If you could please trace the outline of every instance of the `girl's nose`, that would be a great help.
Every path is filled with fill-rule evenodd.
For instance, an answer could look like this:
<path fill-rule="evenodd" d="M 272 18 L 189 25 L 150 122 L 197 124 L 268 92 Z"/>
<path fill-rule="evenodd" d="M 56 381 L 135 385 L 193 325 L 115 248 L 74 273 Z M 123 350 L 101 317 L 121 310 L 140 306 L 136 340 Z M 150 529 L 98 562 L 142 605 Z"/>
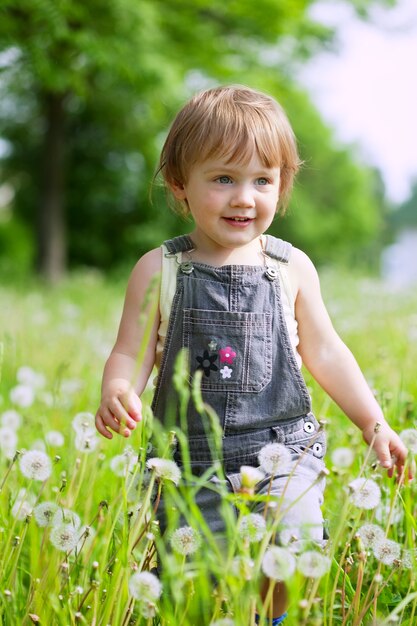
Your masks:
<path fill-rule="evenodd" d="M 239 185 L 235 187 L 233 195 L 229 204 L 233 207 L 238 207 L 251 208 L 255 206 L 255 202 L 254 197 L 252 191 L 248 186 L 244 185 Z"/>

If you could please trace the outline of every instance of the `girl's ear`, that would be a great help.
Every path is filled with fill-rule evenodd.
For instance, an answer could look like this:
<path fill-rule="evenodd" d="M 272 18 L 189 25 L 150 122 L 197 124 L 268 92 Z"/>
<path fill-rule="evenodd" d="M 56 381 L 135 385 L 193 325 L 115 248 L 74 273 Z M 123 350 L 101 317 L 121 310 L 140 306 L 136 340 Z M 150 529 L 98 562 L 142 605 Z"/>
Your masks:
<path fill-rule="evenodd" d="M 183 184 L 178 182 L 179 181 L 174 181 L 169 183 L 169 186 L 171 191 L 176 199 L 182 201 L 186 200 L 186 192 Z"/>

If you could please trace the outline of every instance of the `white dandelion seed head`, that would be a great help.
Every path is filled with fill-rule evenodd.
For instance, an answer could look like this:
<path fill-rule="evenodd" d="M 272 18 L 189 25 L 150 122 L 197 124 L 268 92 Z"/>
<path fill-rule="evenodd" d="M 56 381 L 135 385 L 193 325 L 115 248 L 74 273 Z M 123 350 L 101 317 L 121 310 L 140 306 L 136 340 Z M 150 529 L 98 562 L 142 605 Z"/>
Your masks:
<path fill-rule="evenodd" d="M 58 508 L 53 517 L 52 522 L 52 526 L 65 525 L 70 525 L 76 529 L 79 529 L 81 525 L 81 520 L 78 514 L 71 509 L 58 507 Z"/>
<path fill-rule="evenodd" d="M 354 453 L 352 449 L 347 447 L 338 447 L 332 451 L 331 456 L 332 463 L 336 466 L 340 468 L 347 468 L 351 466 L 353 462 L 355 457 Z"/>
<path fill-rule="evenodd" d="M 235 622 L 232 619 L 228 618 L 222 618 L 211 623 L 210 626 L 235 626 Z"/>
<path fill-rule="evenodd" d="M 94 451 L 97 447 L 99 443 L 99 440 L 96 433 L 88 432 L 84 432 L 78 431 L 75 438 L 75 447 L 78 451 L 86 453 L 90 453 Z"/>
<path fill-rule="evenodd" d="M 41 452 L 46 452 L 46 447 L 45 443 L 42 439 L 38 439 L 34 441 L 33 441 L 31 446 L 32 448 L 32 450 L 43 451 Z"/>
<path fill-rule="evenodd" d="M 41 481 L 45 480 L 50 476 L 52 469 L 52 465 L 49 456 L 42 451 L 38 450 L 31 450 L 22 454 L 19 460 L 20 469 L 23 475 L 28 478 Z"/>
<path fill-rule="evenodd" d="M 11 402 L 15 405 L 21 408 L 26 408 L 30 407 L 33 403 L 35 398 L 35 393 L 33 388 L 27 385 L 19 384 L 14 387 L 10 390 L 9 397 Z"/>
<path fill-rule="evenodd" d="M 240 519 L 238 529 L 239 534 L 242 539 L 246 540 L 250 543 L 252 543 L 260 541 L 264 535 L 266 531 L 266 524 L 265 519 L 261 514 L 252 513 L 244 516 Z"/>
<path fill-rule="evenodd" d="M 311 578 L 320 578 L 329 571 L 331 563 L 330 558 L 315 550 L 309 550 L 299 555 L 297 561 L 297 570 L 305 576 Z"/>
<path fill-rule="evenodd" d="M 357 533 L 362 543 L 365 548 L 373 548 L 376 543 L 381 541 L 384 537 L 384 532 L 382 528 L 378 525 L 369 523 L 370 524 L 365 524 L 358 529 Z"/>
<path fill-rule="evenodd" d="M 381 493 L 380 488 L 374 480 L 367 478 L 357 478 L 349 483 L 350 497 L 353 504 L 359 508 L 369 510 L 376 508 L 380 501 L 381 497 Z"/>
<path fill-rule="evenodd" d="M 139 607 L 139 611 L 142 617 L 148 620 L 149 619 L 155 617 L 156 613 L 156 606 L 154 602 L 146 601 L 140 603 Z"/>
<path fill-rule="evenodd" d="M 82 381 L 78 379 L 63 379 L 60 386 L 60 391 L 62 395 L 66 396 L 68 395 L 72 395 L 78 392 L 82 389 L 84 385 Z"/>
<path fill-rule="evenodd" d="M 135 466 L 137 461 L 137 455 L 131 448 L 127 448 L 122 454 L 114 456 L 110 461 L 110 467 L 114 473 L 118 476 L 126 476 L 133 472 Z"/>
<path fill-rule="evenodd" d="M 283 444 L 275 443 L 271 443 L 264 446 L 259 452 L 258 459 L 262 470 L 269 474 L 284 473 L 288 471 L 291 465 L 292 458 L 291 457 L 291 453 Z"/>
<path fill-rule="evenodd" d="M 23 520 L 32 513 L 34 505 L 36 501 L 36 496 L 25 489 L 21 488 L 18 493 L 15 501 L 11 510 L 12 515 L 15 519 L 19 520 Z"/>
<path fill-rule="evenodd" d="M 296 561 L 294 555 L 287 549 L 277 546 L 270 546 L 265 553 L 262 562 L 262 571 L 268 578 L 279 581 L 285 581 L 291 578 L 296 568 Z"/>
<path fill-rule="evenodd" d="M 72 421 L 72 426 L 74 430 L 78 433 L 85 434 L 96 434 L 95 423 L 95 418 L 93 414 L 89 412 L 81 412 L 76 414 Z"/>
<path fill-rule="evenodd" d="M 35 371 L 31 367 L 27 366 L 22 366 L 17 370 L 17 374 L 16 376 L 17 380 L 20 384 L 27 385 L 35 389 L 43 388 L 45 386 L 46 380 L 44 375 Z"/>
<path fill-rule="evenodd" d="M 50 534 L 50 540 L 54 547 L 61 551 L 67 552 L 73 550 L 76 546 L 79 540 L 79 534 L 77 529 L 71 524 L 60 524 L 53 527 Z"/>
<path fill-rule="evenodd" d="M 42 527 L 52 526 L 54 516 L 58 510 L 58 506 L 56 503 L 47 501 L 39 504 L 35 507 L 33 511 L 35 519 L 38 525 Z"/>
<path fill-rule="evenodd" d="M 130 595 L 135 599 L 141 602 L 148 602 L 153 603 L 158 600 L 162 592 L 162 584 L 156 576 L 150 572 L 145 571 L 141 571 L 133 574 L 130 579 L 128 585 Z"/>
<path fill-rule="evenodd" d="M 404 549 L 401 554 L 401 563 L 404 568 L 409 569 L 414 569 L 416 564 L 416 549 Z"/>
<path fill-rule="evenodd" d="M 184 555 L 189 555 L 197 551 L 201 544 L 201 537 L 199 533 L 190 526 L 184 526 L 174 531 L 171 537 L 170 541 L 172 549 L 179 554 Z"/>
<path fill-rule="evenodd" d="M 264 473 L 255 467 L 249 466 L 241 466 L 240 468 L 241 484 L 243 488 L 247 488 L 251 489 L 264 478 Z"/>
<path fill-rule="evenodd" d="M 383 539 L 375 543 L 373 547 L 373 551 L 375 556 L 377 560 L 386 565 L 393 565 L 394 561 L 399 560 L 401 555 L 401 546 L 396 542 L 387 538 L 383 538 Z"/>
<path fill-rule="evenodd" d="M 48 431 L 45 435 L 45 439 L 48 445 L 52 447 L 61 447 L 64 445 L 65 441 L 64 437 L 61 432 L 54 430 L 50 430 L 52 431 Z"/>
<path fill-rule="evenodd" d="M 6 427 L 16 431 L 20 427 L 22 420 L 22 418 L 19 412 L 13 409 L 10 409 L 3 412 L 0 419 L 0 423 L 2 427 Z"/>
<path fill-rule="evenodd" d="M 399 524 L 403 520 L 404 514 L 402 509 L 398 507 L 394 507 L 392 510 L 392 506 L 390 502 L 383 503 L 381 502 L 375 511 L 375 518 L 379 523 L 385 524 L 389 520 L 391 525 Z"/>
<path fill-rule="evenodd" d="M 6 426 L 0 427 L 0 450 L 7 450 L 16 449 L 17 445 L 18 438 L 15 430 Z"/>
<path fill-rule="evenodd" d="M 417 454 L 417 429 L 404 429 L 399 435 L 404 444 L 411 453 Z"/>
<path fill-rule="evenodd" d="M 181 471 L 178 465 L 174 461 L 161 458 L 155 457 L 148 459 L 146 464 L 149 469 L 155 472 L 157 477 L 162 480 L 169 480 L 173 482 L 177 485 L 179 483 L 181 476 Z"/>

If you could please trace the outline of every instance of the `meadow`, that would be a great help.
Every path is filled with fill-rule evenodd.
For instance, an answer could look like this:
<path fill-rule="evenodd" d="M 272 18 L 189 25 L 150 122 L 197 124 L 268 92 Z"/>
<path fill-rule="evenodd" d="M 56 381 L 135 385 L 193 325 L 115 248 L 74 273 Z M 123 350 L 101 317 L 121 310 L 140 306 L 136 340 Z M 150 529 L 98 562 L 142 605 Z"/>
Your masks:
<path fill-rule="evenodd" d="M 224 500 L 240 511 L 236 519 L 227 515 L 227 544 L 219 547 L 193 504 L 193 489 L 187 466 L 181 470 L 169 459 L 175 438 L 187 450 L 182 431 L 166 431 L 152 419 L 149 407 L 151 388 L 144 393 L 144 420 L 129 439 L 104 440 L 97 435 L 91 422 L 99 401 L 101 373 L 116 332 L 122 305 L 124 283 L 108 281 L 97 272 L 76 273 L 52 290 L 36 283 L 0 287 L 0 625 L 59 625 L 124 626 L 136 624 L 170 626 L 252 626 L 255 610 L 265 617 L 268 609 L 260 600 L 258 589 L 264 571 L 274 580 L 286 580 L 290 594 L 288 625 L 315 626 L 417 624 L 416 551 L 416 485 L 406 474 L 398 481 L 388 478 L 364 443 L 360 433 L 308 376 L 315 414 L 327 433 L 328 445 L 324 512 L 330 538 L 323 552 L 306 540 L 292 541 L 279 548 L 268 547 L 279 523 L 279 502 L 273 519 L 251 514 L 255 476 L 247 474 L 245 492 L 232 496 L 224 492 Z M 389 421 L 401 433 L 409 448 L 410 467 L 417 452 L 417 382 L 414 370 L 417 359 L 417 291 L 397 292 L 375 279 L 347 273 L 323 272 L 322 287 L 334 324 L 357 358 Z M 174 505 L 166 538 L 161 537 L 154 515 L 162 495 Z M 190 400 L 183 363 L 179 360 L 174 384 L 183 404 Z M 221 438 L 215 418 L 206 411 L 210 426 Z M 205 412 L 196 386 L 192 393 Z M 162 568 L 158 579 L 153 569 L 158 561 Z M 155 451 L 149 463 L 150 443 Z M 179 512 L 187 519 L 180 526 Z"/>

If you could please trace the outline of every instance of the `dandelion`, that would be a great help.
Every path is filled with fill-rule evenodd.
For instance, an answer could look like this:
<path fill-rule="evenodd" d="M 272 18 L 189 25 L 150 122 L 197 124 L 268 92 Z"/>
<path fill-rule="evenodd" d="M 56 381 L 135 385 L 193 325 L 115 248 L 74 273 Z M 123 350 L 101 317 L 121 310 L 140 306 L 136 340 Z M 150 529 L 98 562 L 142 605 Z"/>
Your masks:
<path fill-rule="evenodd" d="M 75 448 L 79 451 L 89 453 L 93 452 L 96 448 L 99 442 L 99 440 L 95 433 L 89 432 L 84 432 L 78 431 L 76 435 L 75 442 Z"/>
<path fill-rule="evenodd" d="M 270 546 L 263 557 L 262 564 L 262 571 L 268 578 L 279 581 L 284 581 L 289 579 L 294 573 L 296 565 L 296 560 L 292 553 L 286 549 L 278 546 Z"/>
<path fill-rule="evenodd" d="M 49 456 L 42 451 L 36 450 L 31 450 L 24 453 L 20 458 L 19 464 L 21 471 L 25 477 L 41 481 L 45 480 L 50 476 L 52 469 L 51 462 Z"/>
<path fill-rule="evenodd" d="M 0 421 L 1 426 L 9 428 L 15 431 L 20 427 L 22 419 L 20 413 L 15 410 L 11 409 L 10 410 L 4 411 L 1 416 Z"/>
<path fill-rule="evenodd" d="M 373 509 L 379 504 L 381 497 L 380 489 L 377 483 L 371 479 L 367 478 L 358 478 L 349 483 L 349 486 L 352 503 L 359 508 L 368 510 Z"/>
<path fill-rule="evenodd" d="M 72 551 L 76 547 L 79 540 L 79 534 L 76 528 L 71 524 L 67 524 L 63 523 L 53 527 L 50 534 L 50 540 L 54 547 L 61 551 L 67 552 Z"/>
<path fill-rule="evenodd" d="M 137 461 L 137 455 L 132 448 L 129 447 L 121 454 L 113 457 L 110 462 L 110 467 L 114 473 L 118 476 L 126 476 L 133 471 Z"/>
<path fill-rule="evenodd" d="M 221 618 L 221 619 L 214 621 L 216 622 L 211 622 L 211 625 L 209 626 L 235 626 L 235 622 L 232 619 L 228 618 Z"/>
<path fill-rule="evenodd" d="M 404 549 L 401 554 L 401 563 L 404 568 L 408 569 L 412 569 L 415 567 L 416 557 L 416 550 L 414 549 Z"/>
<path fill-rule="evenodd" d="M 268 474 L 276 474 L 279 472 L 284 473 L 289 470 L 291 462 L 291 453 L 284 445 L 277 443 L 266 444 L 260 451 L 258 457 L 261 468 Z"/>
<path fill-rule="evenodd" d="M 404 429 L 399 435 L 404 444 L 408 449 L 408 450 L 414 454 L 417 454 L 417 429 Z"/>
<path fill-rule="evenodd" d="M 197 551 L 201 544 L 201 535 L 190 526 L 184 526 L 174 531 L 170 539 L 171 546 L 176 553 L 183 555 L 189 555 Z"/>
<path fill-rule="evenodd" d="M 239 526 L 239 533 L 242 539 L 246 540 L 250 543 L 252 543 L 260 541 L 264 535 L 266 531 L 266 523 L 264 517 L 261 515 L 253 513 L 246 515 L 240 519 Z"/>
<path fill-rule="evenodd" d="M 87 525 L 83 525 L 78 531 L 78 542 L 76 547 L 78 552 L 84 547 L 90 545 L 95 537 L 96 533 L 95 529 L 92 527 Z"/>
<path fill-rule="evenodd" d="M 48 445 L 52 447 L 61 447 L 64 445 L 65 441 L 64 437 L 61 432 L 53 430 L 52 431 L 48 431 L 45 435 L 45 439 Z"/>
<path fill-rule="evenodd" d="M 19 383 L 26 385 L 35 389 L 45 387 L 45 377 L 44 375 L 34 371 L 31 367 L 27 366 L 23 366 L 18 369 L 16 378 Z"/>
<path fill-rule="evenodd" d="M 133 573 L 128 584 L 130 594 L 134 599 L 144 603 L 148 602 L 153 603 L 158 600 L 162 592 L 162 586 L 160 581 L 154 574 L 144 571 Z"/>
<path fill-rule="evenodd" d="M 382 539 L 374 544 L 373 549 L 374 554 L 378 561 L 386 565 L 393 565 L 395 561 L 400 559 L 401 553 L 401 546 L 396 542 L 386 538 Z"/>
<path fill-rule="evenodd" d="M 378 505 L 375 511 L 375 516 L 376 520 L 384 525 L 389 520 L 391 525 L 394 524 L 394 525 L 399 524 L 402 520 L 404 516 L 402 508 L 396 507 L 392 508 L 392 504 L 389 502 Z"/>
<path fill-rule="evenodd" d="M 10 390 L 9 396 L 12 403 L 22 408 L 26 408 L 30 407 L 33 403 L 35 398 L 35 394 L 33 388 L 27 385 L 20 384 L 14 387 Z"/>
<path fill-rule="evenodd" d="M 10 453 L 15 451 L 17 447 L 17 443 L 18 439 L 15 430 L 6 426 L 0 427 L 0 450 L 10 459 Z"/>
<path fill-rule="evenodd" d="M 311 550 L 305 552 L 298 556 L 297 569 L 305 576 L 311 578 L 321 578 L 330 568 L 331 562 L 329 558 L 315 550 Z"/>
<path fill-rule="evenodd" d="M 357 532 L 357 536 L 358 535 L 362 543 L 365 548 L 373 548 L 376 543 L 381 541 L 384 537 L 384 533 L 383 529 L 379 526 L 375 524 L 366 524 L 361 526 Z"/>
<path fill-rule="evenodd" d="M 26 517 L 32 513 L 34 505 L 36 501 L 35 495 L 29 492 L 25 489 L 20 489 L 17 496 L 15 501 L 11 510 L 12 516 L 16 519 L 21 521 L 25 519 Z"/>
<path fill-rule="evenodd" d="M 354 460 L 354 453 L 352 449 L 347 447 L 338 447 L 332 451 L 331 457 L 332 463 L 336 466 L 340 468 L 347 468 L 351 466 Z"/>
<path fill-rule="evenodd" d="M 241 485 L 243 490 L 248 491 L 253 491 L 253 489 L 264 477 L 264 473 L 257 468 L 250 466 L 240 466 Z"/>
<path fill-rule="evenodd" d="M 81 390 L 83 386 L 83 381 L 76 379 L 64 379 L 61 383 L 60 389 L 61 393 L 65 396 L 74 394 Z"/>
<path fill-rule="evenodd" d="M 95 423 L 95 419 L 93 414 L 89 412 L 81 412 L 76 414 L 72 421 L 72 426 L 74 430 L 78 433 L 89 434 L 96 434 Z"/>
<path fill-rule="evenodd" d="M 76 529 L 79 529 L 81 522 L 80 518 L 77 513 L 76 513 L 70 509 L 64 508 L 58 508 L 53 517 L 52 522 L 52 526 L 63 525 L 69 525 Z"/>
<path fill-rule="evenodd" d="M 53 519 L 58 509 L 58 505 L 53 502 L 44 502 L 39 504 L 35 507 L 33 511 L 37 524 L 42 527 L 51 526 L 53 523 Z"/>
<path fill-rule="evenodd" d="M 169 480 L 173 482 L 177 485 L 181 477 L 181 471 L 177 464 L 173 461 L 156 457 L 148 459 L 147 464 L 146 464 L 149 469 L 154 471 L 157 478 L 164 480 Z"/>

